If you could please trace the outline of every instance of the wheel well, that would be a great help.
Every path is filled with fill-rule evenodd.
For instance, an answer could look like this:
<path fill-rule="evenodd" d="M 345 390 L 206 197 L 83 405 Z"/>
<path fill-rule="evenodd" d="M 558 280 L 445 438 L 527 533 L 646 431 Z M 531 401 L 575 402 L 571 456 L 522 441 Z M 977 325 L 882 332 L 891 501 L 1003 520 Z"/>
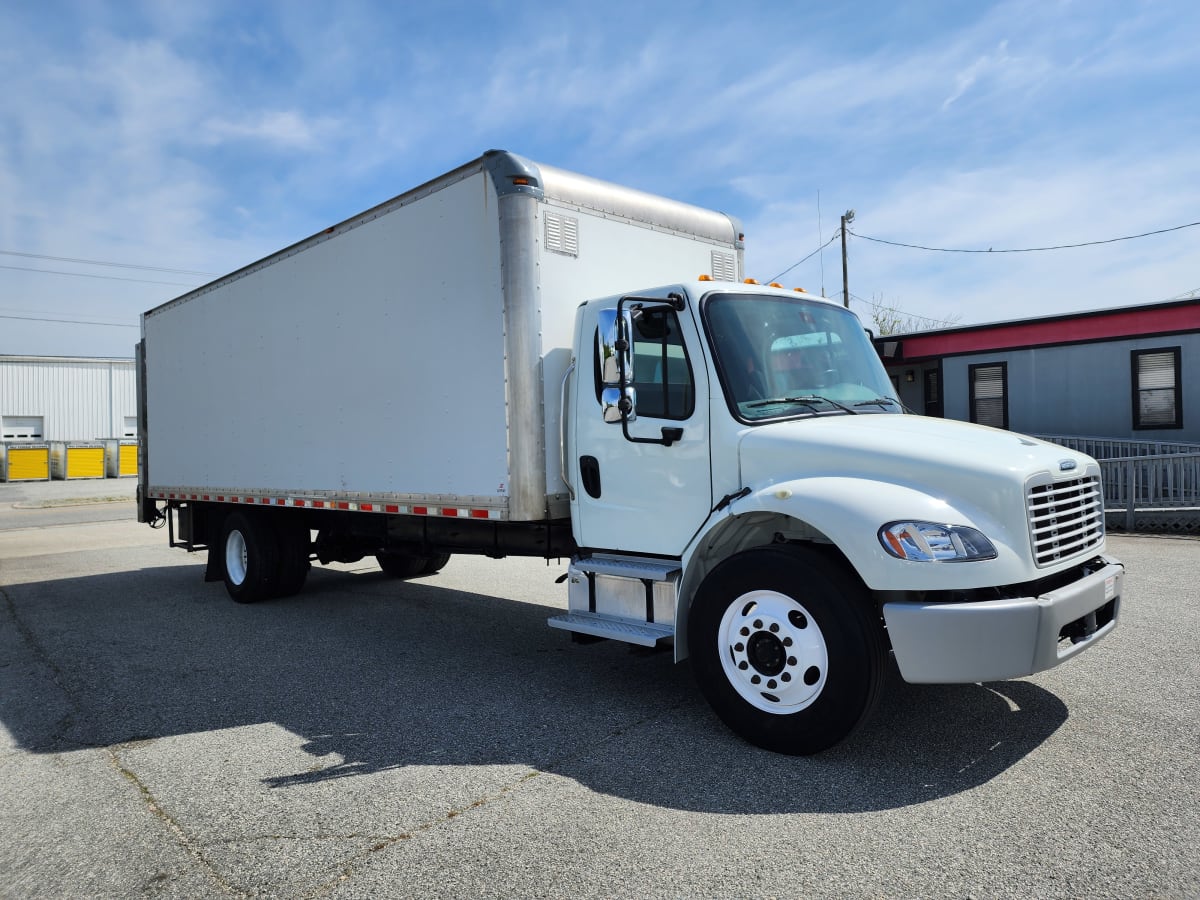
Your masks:
<path fill-rule="evenodd" d="M 802 520 L 778 513 L 757 512 L 728 518 L 703 537 L 690 559 L 680 590 L 675 623 L 675 658 L 677 662 L 687 658 L 687 621 L 692 600 L 700 585 L 711 571 L 728 558 L 753 549 L 781 544 L 803 544 L 843 568 L 857 580 L 857 574 L 845 555 L 823 532 Z"/>

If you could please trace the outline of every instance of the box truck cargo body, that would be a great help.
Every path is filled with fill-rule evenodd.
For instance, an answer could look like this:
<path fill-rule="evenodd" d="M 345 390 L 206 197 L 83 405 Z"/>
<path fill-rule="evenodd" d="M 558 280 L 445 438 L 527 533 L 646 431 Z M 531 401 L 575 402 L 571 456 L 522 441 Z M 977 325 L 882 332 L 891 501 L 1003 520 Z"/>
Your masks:
<path fill-rule="evenodd" d="M 717 270 L 730 279 L 741 270 L 740 225 L 725 215 L 666 201 L 496 152 L 145 315 L 148 484 L 244 495 L 318 491 L 333 500 L 467 509 L 508 520 L 527 521 L 567 516 L 567 491 L 560 477 L 558 393 L 569 360 L 575 309 L 586 298 Z"/>
<path fill-rule="evenodd" d="M 737 219 L 493 151 L 459 169 L 146 313 L 137 354 L 140 423 L 139 520 L 168 526 L 171 545 L 209 552 L 206 575 L 244 603 L 300 591 L 312 563 L 376 558 L 385 573 L 402 579 L 435 574 L 454 553 L 565 558 L 565 610 L 548 621 L 581 641 L 600 638 L 673 647 L 676 660 L 690 658 L 700 689 L 724 722 L 754 744 L 788 753 L 815 753 L 843 739 L 869 715 L 891 658 L 911 682 L 972 682 L 1024 676 L 1056 666 L 1095 645 L 1116 626 L 1123 588 L 1123 566 L 1106 554 L 1099 466 L 1084 454 L 1008 432 L 906 414 L 858 318 L 826 298 L 743 279 L 743 237 Z"/>

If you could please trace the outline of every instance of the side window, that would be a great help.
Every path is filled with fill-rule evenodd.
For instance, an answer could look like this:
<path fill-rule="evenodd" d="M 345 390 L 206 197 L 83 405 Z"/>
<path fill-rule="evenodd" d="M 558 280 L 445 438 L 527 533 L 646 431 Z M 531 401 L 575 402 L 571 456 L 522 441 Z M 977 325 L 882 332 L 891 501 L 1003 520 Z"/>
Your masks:
<path fill-rule="evenodd" d="M 651 307 L 635 312 L 632 345 L 634 377 L 632 383 L 636 390 L 636 411 L 638 416 L 679 420 L 687 419 L 693 414 L 695 406 L 695 389 L 693 373 L 683 340 L 678 319 L 674 310 L 664 307 Z"/>
<path fill-rule="evenodd" d="M 1131 351 L 1132 413 L 1134 429 L 1183 428 L 1182 410 L 1181 347 Z"/>
<path fill-rule="evenodd" d="M 969 365 L 969 387 L 970 421 L 976 423 L 1004 429 L 1008 428 L 1007 385 L 1007 363 L 1002 363 Z"/>

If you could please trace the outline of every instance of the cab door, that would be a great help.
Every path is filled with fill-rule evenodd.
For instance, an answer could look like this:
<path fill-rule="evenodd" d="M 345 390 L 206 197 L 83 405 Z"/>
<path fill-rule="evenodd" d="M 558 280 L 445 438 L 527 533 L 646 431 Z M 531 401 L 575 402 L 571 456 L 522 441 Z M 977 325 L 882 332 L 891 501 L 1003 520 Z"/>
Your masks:
<path fill-rule="evenodd" d="M 621 299 L 628 341 L 625 396 L 633 406 L 623 422 L 616 405 L 620 398 L 611 351 L 612 333 L 600 340 L 618 318 L 615 310 L 593 310 L 590 321 L 584 321 L 573 392 L 574 432 L 569 448 L 575 496 L 571 514 L 578 544 L 591 549 L 633 552 L 678 557 L 711 512 L 712 502 L 709 444 L 709 387 L 705 356 L 692 304 L 677 292 L 673 305 L 653 300 L 668 298 L 665 290 L 638 298 Z"/>

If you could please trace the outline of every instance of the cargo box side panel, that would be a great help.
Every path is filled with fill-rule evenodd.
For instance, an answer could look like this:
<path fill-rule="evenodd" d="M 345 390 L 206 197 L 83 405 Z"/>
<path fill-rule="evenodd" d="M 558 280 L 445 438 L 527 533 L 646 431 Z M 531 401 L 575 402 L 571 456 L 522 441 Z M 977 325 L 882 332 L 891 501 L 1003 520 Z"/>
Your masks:
<path fill-rule="evenodd" d="M 503 317 L 496 197 L 486 177 L 480 172 L 239 276 L 147 314 L 145 324 L 151 486 L 503 498 L 508 483 L 505 407 Z"/>
<path fill-rule="evenodd" d="M 740 265 L 740 250 L 734 245 L 734 225 L 729 226 L 729 242 L 721 243 L 701 237 L 630 222 L 588 210 L 573 209 L 548 202 L 542 206 L 542 233 L 547 233 L 545 219 L 550 216 L 550 238 L 541 257 L 542 289 L 542 322 L 545 335 L 568 349 L 572 343 L 576 307 L 586 300 L 678 282 L 691 281 L 704 274 L 720 277 L 713 269 Z M 559 399 L 562 380 L 570 359 L 569 351 L 556 353 L 548 342 L 544 359 L 545 396 L 555 400 L 547 404 L 546 429 L 546 477 L 550 493 L 565 491 L 561 480 Z M 554 231 L 561 230 L 563 218 L 578 238 L 566 246 L 571 252 L 552 251 Z M 578 361 L 573 378 L 593 379 L 593 360 L 589 357 Z M 598 403 L 593 410 L 580 410 L 580 415 L 601 415 Z"/>

